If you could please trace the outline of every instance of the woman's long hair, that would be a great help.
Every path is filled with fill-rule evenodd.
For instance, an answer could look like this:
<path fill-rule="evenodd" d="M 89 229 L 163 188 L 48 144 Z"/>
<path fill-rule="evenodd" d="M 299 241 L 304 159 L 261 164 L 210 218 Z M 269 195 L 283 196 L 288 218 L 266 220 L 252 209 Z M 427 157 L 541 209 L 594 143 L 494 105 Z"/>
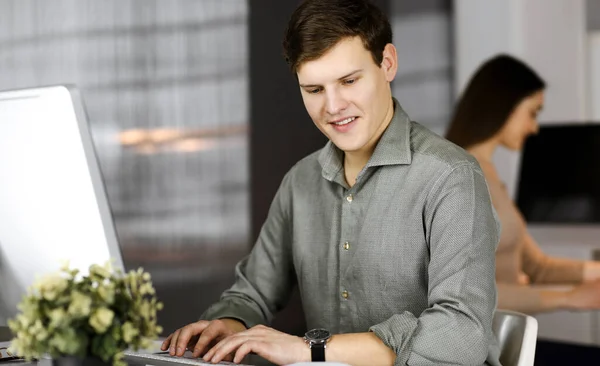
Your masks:
<path fill-rule="evenodd" d="M 545 88 L 545 83 L 535 71 L 523 62 L 511 56 L 502 54 L 488 60 L 480 66 L 470 81 L 457 105 L 453 117 L 446 135 L 447 139 L 466 149 L 471 146 L 487 140 L 499 132 L 519 103 L 524 99 Z"/>

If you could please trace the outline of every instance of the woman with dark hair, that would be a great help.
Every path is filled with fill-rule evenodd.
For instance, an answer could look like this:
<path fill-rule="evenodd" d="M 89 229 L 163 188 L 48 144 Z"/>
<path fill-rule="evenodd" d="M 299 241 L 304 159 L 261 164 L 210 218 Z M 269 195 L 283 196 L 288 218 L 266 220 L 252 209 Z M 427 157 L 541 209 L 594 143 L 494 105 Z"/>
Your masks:
<path fill-rule="evenodd" d="M 600 309 L 600 262 L 581 261 L 549 257 L 542 252 L 537 244 L 527 231 L 525 221 L 510 197 L 498 175 L 492 159 L 497 147 L 502 146 L 512 150 L 519 150 L 528 136 L 538 132 L 537 117 L 543 106 L 545 83 L 535 71 L 521 61 L 507 55 L 499 55 L 488 60 L 477 70 L 465 90 L 458 104 L 446 137 L 472 154 L 478 161 L 484 173 L 494 205 L 502 225 L 500 241 L 496 256 L 496 279 L 498 287 L 498 308 L 510 309 L 527 313 L 533 313 L 563 309 L 577 310 Z M 567 284 L 576 285 L 569 291 L 550 290 L 537 285 L 547 285 Z"/>

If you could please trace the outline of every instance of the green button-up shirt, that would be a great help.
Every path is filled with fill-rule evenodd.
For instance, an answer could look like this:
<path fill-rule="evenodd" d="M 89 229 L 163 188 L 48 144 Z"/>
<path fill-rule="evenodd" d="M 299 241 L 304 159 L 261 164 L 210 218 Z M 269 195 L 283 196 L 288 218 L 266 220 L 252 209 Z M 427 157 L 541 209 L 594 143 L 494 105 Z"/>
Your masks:
<path fill-rule="evenodd" d="M 342 152 L 330 142 L 322 149 L 298 162 L 285 176 L 273 201 L 266 221 L 251 253 L 236 266 L 236 282 L 202 317 L 206 319 L 229 317 L 239 319 L 249 327 L 270 322 L 276 312 L 285 306 L 294 285 L 299 287 L 308 328 L 328 328 L 333 334 L 372 331 L 397 353 L 396 365 L 439 364 L 484 364 L 499 365 L 497 343 L 492 333 L 492 318 L 496 303 L 495 270 L 495 251 L 499 238 L 499 227 L 483 174 L 475 159 L 459 148 L 410 120 L 396 100 L 393 119 L 378 143 L 371 158 L 350 188 L 345 181 Z"/>

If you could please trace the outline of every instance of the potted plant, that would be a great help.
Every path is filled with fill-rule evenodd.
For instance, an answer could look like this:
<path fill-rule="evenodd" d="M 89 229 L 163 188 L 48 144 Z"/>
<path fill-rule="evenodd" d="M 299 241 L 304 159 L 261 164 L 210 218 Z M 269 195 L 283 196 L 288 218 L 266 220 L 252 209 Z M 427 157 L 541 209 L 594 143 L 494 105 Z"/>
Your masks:
<path fill-rule="evenodd" d="M 11 352 L 28 360 L 38 359 L 45 355 L 50 356 L 55 364 L 111 364 L 115 366 L 126 366 L 122 359 L 124 350 L 131 349 L 136 350 L 149 347 L 162 331 L 161 327 L 157 325 L 157 311 L 162 308 L 162 303 L 158 302 L 149 274 L 140 269 L 126 273 L 114 269 L 108 263 L 103 266 L 93 264 L 89 269 L 89 274 L 81 275 L 77 269 L 70 269 L 68 264 L 63 266 L 59 272 L 47 275 L 37 280 L 28 290 L 18 307 L 20 313 L 13 319 L 9 320 L 8 324 L 15 337 L 11 342 Z"/>

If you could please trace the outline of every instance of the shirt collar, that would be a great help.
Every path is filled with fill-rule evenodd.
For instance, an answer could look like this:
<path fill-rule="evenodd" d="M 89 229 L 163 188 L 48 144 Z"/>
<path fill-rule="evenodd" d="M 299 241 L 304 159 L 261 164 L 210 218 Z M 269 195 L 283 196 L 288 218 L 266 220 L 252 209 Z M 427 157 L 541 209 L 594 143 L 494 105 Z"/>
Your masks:
<path fill-rule="evenodd" d="M 402 108 L 397 100 L 393 97 L 394 107 L 394 114 L 390 123 L 382 135 L 376 146 L 374 151 L 366 166 L 369 167 L 389 165 L 411 164 L 410 135 L 410 120 L 408 116 Z M 329 140 L 318 156 L 318 160 L 322 168 L 322 176 L 328 180 L 332 181 L 343 168 L 343 161 L 344 153 Z"/>

